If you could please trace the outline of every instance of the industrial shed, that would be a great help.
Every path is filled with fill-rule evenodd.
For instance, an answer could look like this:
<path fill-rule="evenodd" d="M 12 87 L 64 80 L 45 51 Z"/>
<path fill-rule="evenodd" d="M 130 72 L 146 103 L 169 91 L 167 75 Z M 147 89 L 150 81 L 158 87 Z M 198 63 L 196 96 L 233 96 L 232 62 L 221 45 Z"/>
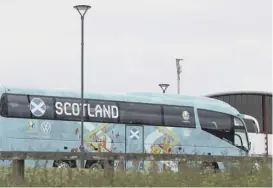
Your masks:
<path fill-rule="evenodd" d="M 218 93 L 207 95 L 205 96 L 208 97 L 214 98 L 220 100 L 221 100 L 229 104 L 238 110 L 240 113 L 250 115 L 254 117 L 258 120 L 260 127 L 260 129 L 261 133 L 268 134 L 272 134 L 272 93 L 268 92 L 264 92 L 252 91 L 253 92 L 245 91 L 239 91 L 235 92 L 232 92 Z M 254 132 L 254 127 L 250 124 L 253 122 L 246 120 L 247 128 L 248 128 L 248 132 Z"/>

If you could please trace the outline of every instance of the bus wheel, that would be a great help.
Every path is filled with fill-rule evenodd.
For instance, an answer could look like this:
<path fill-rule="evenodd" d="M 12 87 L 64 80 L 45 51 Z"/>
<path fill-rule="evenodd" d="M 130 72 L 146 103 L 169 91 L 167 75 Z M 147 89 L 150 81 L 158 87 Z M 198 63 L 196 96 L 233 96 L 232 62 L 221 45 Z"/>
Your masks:
<path fill-rule="evenodd" d="M 96 170 L 102 169 L 102 165 L 98 163 L 96 163 L 92 164 L 89 168 L 91 169 Z"/>
<path fill-rule="evenodd" d="M 98 170 L 103 169 L 103 167 L 99 161 L 92 161 L 94 162 L 89 162 L 86 164 L 86 168 L 87 168 L 94 170 Z"/>
<path fill-rule="evenodd" d="M 66 162 L 64 162 L 62 161 L 58 163 L 57 168 L 70 168 L 70 165 Z"/>
<path fill-rule="evenodd" d="M 203 162 L 202 164 L 202 168 L 204 172 L 204 173 L 211 172 L 215 172 L 220 169 L 219 168 L 219 167 L 217 162 L 211 162 L 213 163 L 207 162 Z"/>

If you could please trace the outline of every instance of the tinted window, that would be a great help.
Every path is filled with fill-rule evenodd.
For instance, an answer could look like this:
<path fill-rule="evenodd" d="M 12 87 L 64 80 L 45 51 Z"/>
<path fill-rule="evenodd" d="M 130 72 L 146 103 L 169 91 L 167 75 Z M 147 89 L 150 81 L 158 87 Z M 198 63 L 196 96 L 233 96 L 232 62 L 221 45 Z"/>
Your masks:
<path fill-rule="evenodd" d="M 53 99 L 52 97 L 36 96 L 29 96 L 30 105 L 31 115 L 32 118 L 49 119 L 53 119 L 54 117 L 54 110 Z"/>
<path fill-rule="evenodd" d="M 14 95 L 11 94 L 7 95 L 7 115 L 11 117 L 26 118 L 30 118 L 30 114 L 29 103 L 27 95 Z"/>
<path fill-rule="evenodd" d="M 252 120 L 244 119 L 247 129 L 247 131 L 252 133 L 256 132 L 255 124 Z"/>
<path fill-rule="evenodd" d="M 232 116 L 231 116 L 227 114 L 211 111 L 198 109 L 198 115 L 201 127 L 202 128 L 206 129 L 223 130 L 228 130 L 232 129 L 232 124 L 233 124 L 232 120 Z"/>
<path fill-rule="evenodd" d="M 162 121 L 161 110 L 160 105 L 145 104 L 133 103 L 121 103 L 123 102 L 119 103 L 120 113 L 120 122 L 123 123 L 132 123 L 143 124 L 158 125 L 162 125 Z"/>
<path fill-rule="evenodd" d="M 194 109 L 191 107 L 179 107 L 169 106 L 165 106 L 163 107 L 164 121 L 164 125 L 169 126 L 176 126 L 191 127 L 195 127 Z"/>

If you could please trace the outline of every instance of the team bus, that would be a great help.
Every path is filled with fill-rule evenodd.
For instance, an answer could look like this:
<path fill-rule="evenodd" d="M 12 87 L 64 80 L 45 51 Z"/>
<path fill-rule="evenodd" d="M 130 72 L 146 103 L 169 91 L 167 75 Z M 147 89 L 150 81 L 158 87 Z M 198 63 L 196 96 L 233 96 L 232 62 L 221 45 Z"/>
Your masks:
<path fill-rule="evenodd" d="M 159 154 L 165 153 L 186 154 L 226 155 L 235 156 L 242 155 L 247 156 L 250 149 L 250 144 L 242 114 L 228 104 L 219 100 L 203 97 L 177 95 L 140 93 L 118 94 L 104 94 L 84 93 L 84 133 L 83 138 L 86 152 L 148 153 Z M 80 93 L 57 90 L 52 91 L 47 90 L 12 88 L 0 85 L 0 151 L 50 151 L 57 152 L 62 151 L 75 152 L 79 151 L 81 137 L 80 133 L 81 105 Z M 67 160 L 54 161 L 36 160 L 25 160 L 25 166 L 68 167 L 74 168 L 79 167 L 79 161 Z M 125 169 L 136 168 L 140 170 L 148 170 L 151 165 L 151 161 L 125 161 Z M 177 161 L 160 161 L 155 164 L 159 172 L 165 169 L 177 170 Z M 103 168 L 101 161 L 87 160 L 84 168 Z M 10 165 L 12 161 L 0 161 L 0 165 Z M 214 163 L 215 168 L 223 168 L 222 163 Z M 121 167 L 121 161 L 115 161 L 115 168 Z"/>

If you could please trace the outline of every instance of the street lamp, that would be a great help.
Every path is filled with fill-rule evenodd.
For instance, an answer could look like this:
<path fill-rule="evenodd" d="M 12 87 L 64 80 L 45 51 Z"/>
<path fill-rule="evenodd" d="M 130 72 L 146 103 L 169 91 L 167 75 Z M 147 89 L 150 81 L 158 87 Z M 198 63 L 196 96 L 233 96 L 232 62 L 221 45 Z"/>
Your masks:
<path fill-rule="evenodd" d="M 170 85 L 168 84 L 159 84 L 159 88 L 160 86 L 163 92 L 164 94 L 166 90 Z"/>
<path fill-rule="evenodd" d="M 81 140 L 80 151 L 83 152 L 84 152 L 83 134 L 84 126 L 84 118 L 83 114 L 84 110 L 84 73 L 84 57 L 83 59 L 84 53 L 84 17 L 88 10 L 89 9 L 92 7 L 88 5 L 77 5 L 73 7 L 79 12 L 79 13 L 81 17 L 81 108 L 82 106 L 81 113 Z M 82 157 L 81 162 L 81 168 L 84 168 L 84 161 Z"/>

